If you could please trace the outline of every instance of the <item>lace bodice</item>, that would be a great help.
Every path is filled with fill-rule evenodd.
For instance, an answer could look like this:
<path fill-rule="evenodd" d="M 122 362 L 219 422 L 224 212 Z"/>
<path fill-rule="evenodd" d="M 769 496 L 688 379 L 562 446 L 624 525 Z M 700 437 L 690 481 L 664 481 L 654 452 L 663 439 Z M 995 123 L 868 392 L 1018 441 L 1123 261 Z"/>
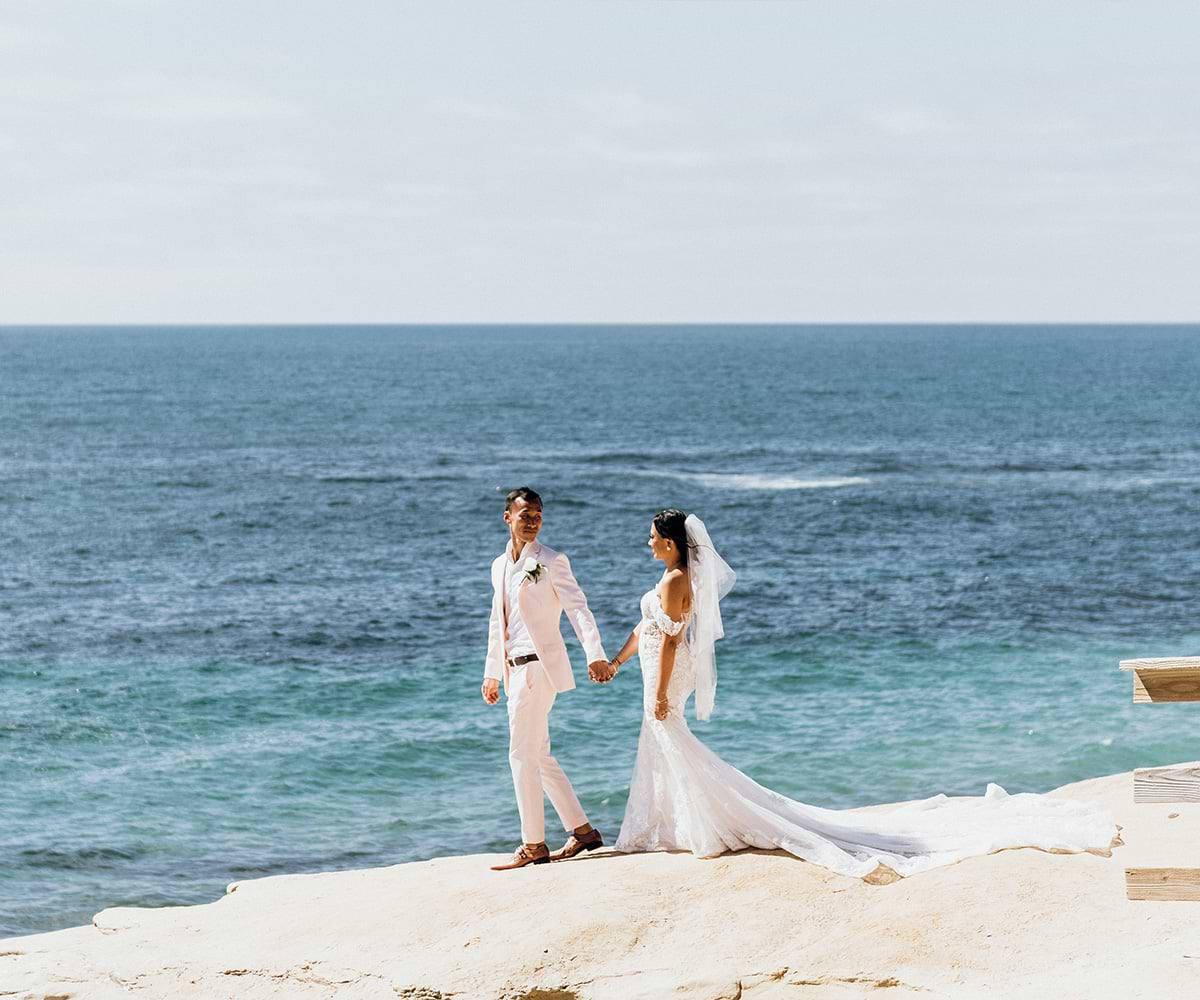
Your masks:
<path fill-rule="evenodd" d="M 686 612 L 681 620 L 671 619 L 662 608 L 657 586 L 642 596 L 641 603 L 642 618 L 637 628 L 639 637 L 638 652 L 644 686 L 644 707 L 647 714 L 653 715 L 657 689 L 658 673 L 664 635 L 682 635 L 681 641 L 676 645 L 674 663 L 668 688 L 671 714 L 682 713 L 684 703 L 694 688 L 694 674 L 685 631 L 689 616 Z"/>
<path fill-rule="evenodd" d="M 677 621 L 670 618 L 662 607 L 657 586 L 642 596 L 640 607 L 642 619 L 639 625 L 639 638 L 645 635 L 648 626 L 662 634 L 675 635 L 682 631 L 687 624 L 688 616 L 687 611 L 681 620 Z"/>

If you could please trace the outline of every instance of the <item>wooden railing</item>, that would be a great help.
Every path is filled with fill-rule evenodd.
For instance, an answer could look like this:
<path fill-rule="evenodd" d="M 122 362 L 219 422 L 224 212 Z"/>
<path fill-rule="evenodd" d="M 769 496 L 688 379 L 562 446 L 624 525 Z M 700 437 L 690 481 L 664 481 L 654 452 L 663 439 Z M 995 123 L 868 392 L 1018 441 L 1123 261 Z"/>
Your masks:
<path fill-rule="evenodd" d="M 1121 661 L 1120 669 L 1133 674 L 1133 703 L 1200 702 L 1200 657 L 1174 658 L 1136 659 Z M 1200 802 L 1200 763 L 1134 769 L 1134 804 L 1193 803 Z M 1133 867 L 1125 869 L 1127 897 L 1132 900 L 1175 900 L 1200 901 L 1200 868 L 1166 867 Z M 1194 852 L 1200 858 L 1200 842 Z"/>

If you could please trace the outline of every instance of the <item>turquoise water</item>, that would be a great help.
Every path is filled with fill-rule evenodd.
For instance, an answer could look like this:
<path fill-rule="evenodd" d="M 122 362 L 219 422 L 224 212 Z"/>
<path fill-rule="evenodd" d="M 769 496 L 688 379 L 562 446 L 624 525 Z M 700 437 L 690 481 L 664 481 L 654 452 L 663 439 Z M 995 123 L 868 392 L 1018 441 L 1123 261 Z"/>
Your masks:
<path fill-rule="evenodd" d="M 637 617 L 637 601 L 658 575 L 644 545 L 650 515 L 669 504 L 700 512 L 740 579 L 728 605 L 715 716 L 696 730 L 731 762 L 782 793 L 830 807 L 981 790 L 988 780 L 1026 791 L 1145 764 L 1195 758 L 1200 706 L 1132 706 L 1120 657 L 1196 653 L 1200 422 L 1192 403 L 1200 361 L 1199 327 L 306 328 L 0 330 L 0 935 L 82 924 L 101 907 L 210 901 L 233 879 L 511 848 L 519 832 L 507 765 L 505 711 L 479 701 L 492 558 L 504 545 L 501 492 L 527 482 L 546 496 L 544 541 L 569 553 L 612 653 Z M 583 684 L 555 705 L 555 748 L 596 824 L 615 836 L 635 752 L 640 680 L 628 667 L 611 687 Z"/>

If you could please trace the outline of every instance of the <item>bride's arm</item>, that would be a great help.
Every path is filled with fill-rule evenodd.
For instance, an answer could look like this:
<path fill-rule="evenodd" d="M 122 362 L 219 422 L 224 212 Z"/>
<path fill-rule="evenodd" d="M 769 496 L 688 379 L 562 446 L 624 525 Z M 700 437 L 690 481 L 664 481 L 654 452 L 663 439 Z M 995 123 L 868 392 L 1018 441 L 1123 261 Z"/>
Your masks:
<path fill-rule="evenodd" d="M 611 676 L 614 676 L 621 666 L 637 654 L 639 638 L 639 629 L 635 628 L 630 634 L 611 662 L 613 669 Z"/>
<path fill-rule="evenodd" d="M 655 718 L 661 721 L 666 719 L 669 710 L 668 691 L 675 660 L 676 649 L 683 636 L 683 630 L 681 626 L 673 634 L 664 632 L 660 656 L 656 695 Z M 688 578 L 681 570 L 669 574 L 662 587 L 661 599 L 662 609 L 673 622 L 682 623 L 685 599 L 688 592 Z"/>

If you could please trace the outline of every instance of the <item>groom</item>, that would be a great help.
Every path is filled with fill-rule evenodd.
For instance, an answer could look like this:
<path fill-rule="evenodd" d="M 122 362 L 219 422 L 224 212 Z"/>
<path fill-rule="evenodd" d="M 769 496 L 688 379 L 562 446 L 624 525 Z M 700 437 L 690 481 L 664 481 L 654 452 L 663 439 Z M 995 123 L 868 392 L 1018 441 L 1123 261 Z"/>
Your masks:
<path fill-rule="evenodd" d="M 564 610 L 588 657 L 589 676 L 596 681 L 608 680 L 611 674 L 597 627 L 566 556 L 536 541 L 542 522 L 542 500 L 534 490 L 523 486 L 507 494 L 504 518 L 510 533 L 509 546 L 491 565 L 493 594 L 482 696 L 487 705 L 498 703 L 500 678 L 504 678 L 510 733 L 510 761 L 522 830 L 522 843 L 509 863 L 493 866 L 493 870 L 508 870 L 570 857 L 602 845 L 601 833 L 590 825 L 566 775 L 550 752 L 549 714 L 557 694 L 576 686 L 559 622 Z M 544 839 L 544 794 L 548 796 L 570 836 L 562 849 L 551 856 Z"/>

